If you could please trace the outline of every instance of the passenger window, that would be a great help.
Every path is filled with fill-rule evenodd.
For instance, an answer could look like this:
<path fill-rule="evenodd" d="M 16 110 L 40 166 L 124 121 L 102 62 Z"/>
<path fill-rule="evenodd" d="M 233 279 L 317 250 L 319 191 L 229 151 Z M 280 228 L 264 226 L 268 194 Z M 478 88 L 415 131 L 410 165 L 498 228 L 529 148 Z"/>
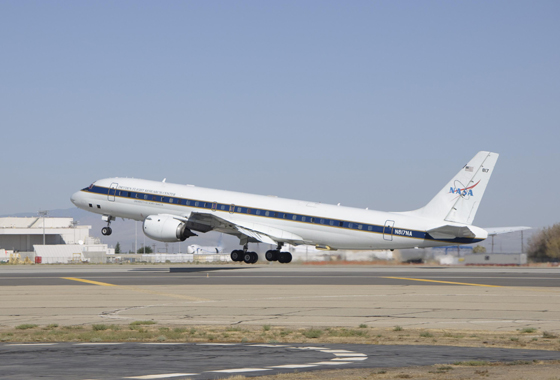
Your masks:
<path fill-rule="evenodd" d="M 241 212 L 241 208 L 239 206 L 237 209 L 238 214 L 239 213 Z"/>
<path fill-rule="evenodd" d="M 301 217 L 302 222 L 305 222 L 306 221 L 306 217 L 304 216 Z"/>
<path fill-rule="evenodd" d="M 331 220 L 330 223 L 331 226 L 334 226 L 334 221 Z"/>
<path fill-rule="evenodd" d="M 198 207 L 199 206 L 199 202 L 195 202 L 195 207 Z"/>
<path fill-rule="evenodd" d="M 368 226 L 368 230 L 371 231 L 372 231 L 372 226 Z"/>
<path fill-rule="evenodd" d="M 260 210 L 257 210 L 256 213 L 256 215 L 260 215 Z"/>
<path fill-rule="evenodd" d="M 269 211 L 266 211 L 265 214 L 265 216 L 269 216 Z"/>
<path fill-rule="evenodd" d="M 297 220 L 297 215 L 293 215 L 292 219 L 295 220 Z"/>

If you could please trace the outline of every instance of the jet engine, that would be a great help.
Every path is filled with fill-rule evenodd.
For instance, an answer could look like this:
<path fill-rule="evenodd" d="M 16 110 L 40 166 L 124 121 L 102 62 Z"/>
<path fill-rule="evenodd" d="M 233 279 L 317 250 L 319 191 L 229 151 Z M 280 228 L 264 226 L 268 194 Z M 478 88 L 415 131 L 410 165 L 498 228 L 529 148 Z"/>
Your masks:
<path fill-rule="evenodd" d="M 143 230 L 146 236 L 157 241 L 168 242 L 177 242 L 186 240 L 189 236 L 197 236 L 186 226 L 185 222 L 176 219 L 169 215 L 150 215 L 143 221 Z"/>

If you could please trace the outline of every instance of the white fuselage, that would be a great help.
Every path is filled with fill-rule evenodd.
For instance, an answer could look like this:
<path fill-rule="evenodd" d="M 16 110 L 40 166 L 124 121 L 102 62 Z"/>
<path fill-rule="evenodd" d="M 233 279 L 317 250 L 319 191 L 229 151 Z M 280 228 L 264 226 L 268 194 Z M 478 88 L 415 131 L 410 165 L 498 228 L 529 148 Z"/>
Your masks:
<path fill-rule="evenodd" d="M 78 207 L 91 212 L 111 217 L 118 217 L 144 221 L 149 215 L 171 215 L 187 219 L 193 213 L 211 214 L 229 220 L 232 224 L 252 225 L 284 232 L 287 236 L 292 234 L 302 238 L 304 244 L 310 244 L 329 249 L 349 249 L 356 250 L 389 249 L 440 246 L 455 244 L 467 244 L 484 240 L 487 236 L 486 231 L 477 227 L 469 226 L 476 234 L 475 238 L 434 239 L 425 231 L 442 225 L 442 220 L 435 220 L 397 212 L 384 212 L 243 193 L 211 189 L 131 178 L 110 178 L 97 181 L 89 187 L 75 193 L 72 197 L 72 202 Z M 213 229 L 225 233 L 232 233 L 230 229 L 224 227 Z M 462 226 L 461 224 L 447 222 L 444 224 Z"/>

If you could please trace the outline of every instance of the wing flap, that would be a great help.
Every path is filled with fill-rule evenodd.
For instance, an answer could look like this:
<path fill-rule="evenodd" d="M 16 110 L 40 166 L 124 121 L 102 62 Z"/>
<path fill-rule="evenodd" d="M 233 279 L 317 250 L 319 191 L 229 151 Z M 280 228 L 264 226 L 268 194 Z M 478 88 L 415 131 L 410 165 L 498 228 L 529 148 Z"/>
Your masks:
<path fill-rule="evenodd" d="M 190 221 L 207 224 L 215 228 L 225 228 L 234 229 L 244 235 L 264 243 L 271 244 L 276 244 L 279 242 L 285 242 L 297 244 L 303 244 L 303 238 L 293 233 L 272 227 L 248 222 L 241 222 L 223 215 L 219 216 L 213 213 L 192 213 L 188 219 Z"/>

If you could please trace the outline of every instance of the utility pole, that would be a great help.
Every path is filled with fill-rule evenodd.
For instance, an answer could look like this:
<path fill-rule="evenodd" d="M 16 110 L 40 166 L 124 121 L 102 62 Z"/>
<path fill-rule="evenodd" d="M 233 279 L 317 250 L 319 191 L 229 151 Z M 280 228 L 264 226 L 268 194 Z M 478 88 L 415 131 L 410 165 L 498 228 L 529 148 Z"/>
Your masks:
<path fill-rule="evenodd" d="M 43 221 L 43 245 L 45 245 L 45 218 L 48 214 L 48 212 L 47 210 L 41 211 L 42 210 L 38 211 L 38 215 L 42 217 Z"/>
<path fill-rule="evenodd" d="M 78 221 L 74 221 L 74 219 L 71 223 L 72 229 L 73 227 L 74 236 L 74 240 L 73 244 L 76 244 L 76 228 L 78 224 Z"/>

